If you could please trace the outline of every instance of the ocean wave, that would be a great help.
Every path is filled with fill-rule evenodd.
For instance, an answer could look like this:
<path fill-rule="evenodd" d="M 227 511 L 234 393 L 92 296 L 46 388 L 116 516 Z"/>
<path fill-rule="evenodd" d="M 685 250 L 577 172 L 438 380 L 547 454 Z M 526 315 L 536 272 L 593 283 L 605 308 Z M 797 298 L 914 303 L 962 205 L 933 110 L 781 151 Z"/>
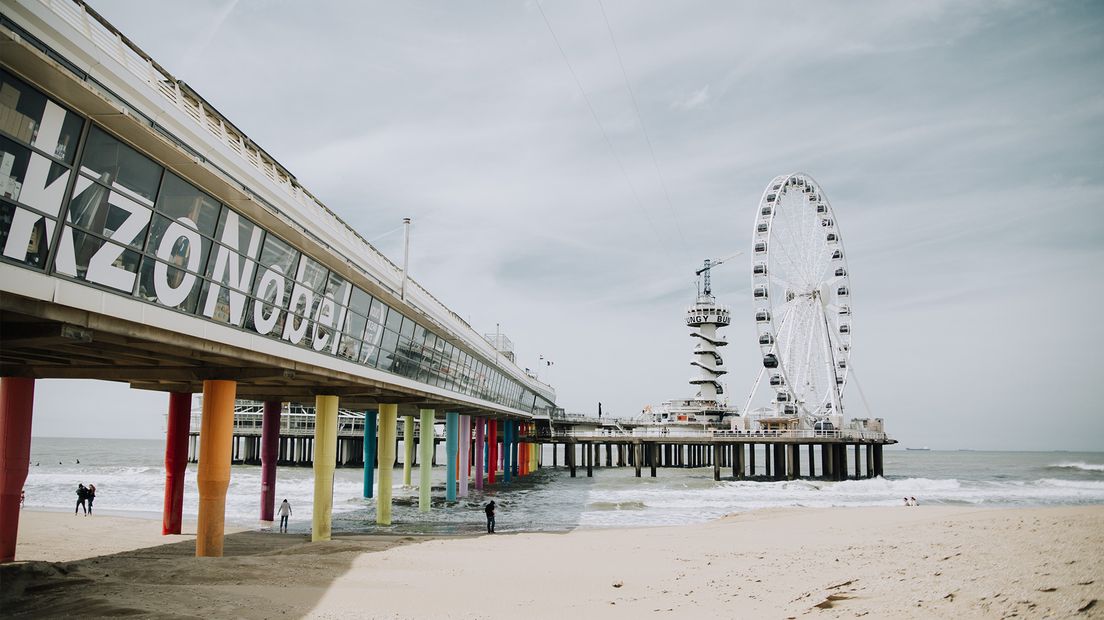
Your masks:
<path fill-rule="evenodd" d="M 587 508 L 598 511 L 642 510 L 646 508 L 645 503 L 641 501 L 620 501 L 618 502 L 593 502 L 588 504 Z"/>
<path fill-rule="evenodd" d="M 1064 462 L 1047 465 L 1047 469 L 1071 469 L 1083 471 L 1100 472 L 1104 472 L 1104 464 L 1077 462 Z"/>

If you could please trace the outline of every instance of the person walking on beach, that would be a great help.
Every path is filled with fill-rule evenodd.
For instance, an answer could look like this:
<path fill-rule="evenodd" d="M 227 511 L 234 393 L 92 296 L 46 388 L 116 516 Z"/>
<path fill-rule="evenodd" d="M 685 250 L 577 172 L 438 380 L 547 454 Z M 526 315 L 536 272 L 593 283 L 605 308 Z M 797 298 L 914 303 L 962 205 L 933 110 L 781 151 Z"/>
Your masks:
<path fill-rule="evenodd" d="M 78 483 L 77 494 L 78 500 L 74 512 L 76 516 L 78 509 L 82 509 L 86 516 L 88 511 L 86 506 L 87 496 L 87 490 L 83 483 Z"/>
<path fill-rule="evenodd" d="M 287 532 L 288 520 L 292 512 L 290 505 L 287 499 L 285 498 L 278 509 L 278 514 L 280 517 L 280 522 L 279 531 L 285 533 Z"/>
<path fill-rule="evenodd" d="M 910 497 L 909 500 L 911 506 L 918 506 L 918 503 L 915 497 Z"/>
<path fill-rule="evenodd" d="M 492 499 L 485 507 L 485 511 L 487 522 L 487 533 L 492 534 L 495 532 L 495 503 Z"/>
<path fill-rule="evenodd" d="M 91 515 L 92 511 L 92 507 L 94 499 L 95 499 L 96 489 L 95 485 L 91 484 L 86 488 L 87 508 L 87 514 Z"/>

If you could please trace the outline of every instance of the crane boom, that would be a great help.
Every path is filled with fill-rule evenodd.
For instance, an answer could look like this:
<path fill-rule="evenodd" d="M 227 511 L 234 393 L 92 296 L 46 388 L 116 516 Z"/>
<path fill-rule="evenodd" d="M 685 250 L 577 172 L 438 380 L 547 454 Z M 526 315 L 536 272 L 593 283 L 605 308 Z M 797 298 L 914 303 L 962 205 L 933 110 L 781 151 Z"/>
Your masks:
<path fill-rule="evenodd" d="M 725 262 L 742 254 L 742 250 L 719 259 L 705 259 L 702 267 L 695 272 L 695 276 L 703 276 L 703 286 L 700 293 L 710 297 L 711 293 L 711 288 L 710 273 L 711 269 Z"/>

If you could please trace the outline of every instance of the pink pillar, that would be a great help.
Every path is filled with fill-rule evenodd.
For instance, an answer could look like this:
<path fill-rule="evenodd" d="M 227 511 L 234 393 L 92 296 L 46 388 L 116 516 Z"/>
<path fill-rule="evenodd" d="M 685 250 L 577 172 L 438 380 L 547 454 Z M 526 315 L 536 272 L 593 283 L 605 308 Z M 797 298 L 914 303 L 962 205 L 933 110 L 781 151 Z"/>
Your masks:
<path fill-rule="evenodd" d="M 190 429 L 190 415 L 191 393 L 169 393 L 169 404 L 165 456 L 166 481 L 164 494 L 162 535 L 181 534 L 182 513 L 185 477 L 188 460 L 188 444 Z"/>
<path fill-rule="evenodd" d="M 474 418 L 475 428 L 475 475 L 474 480 L 476 490 L 483 490 L 484 453 L 485 449 L 484 444 L 484 418 Z"/>
<path fill-rule="evenodd" d="M 279 439 L 282 402 L 269 400 L 264 402 L 262 425 L 261 452 L 261 494 L 260 521 L 274 521 L 274 510 L 276 473 L 277 463 L 279 456 Z"/>
<path fill-rule="evenodd" d="M 458 496 L 462 498 L 468 496 L 470 455 L 469 452 L 471 445 L 471 416 L 467 415 L 460 415 L 460 429 L 459 456 L 460 460 L 459 475 Z"/>
<path fill-rule="evenodd" d="M 4 377 L 0 379 L 0 564 L 14 561 L 19 521 L 20 498 L 27 475 L 29 462 L 33 405 L 34 378 Z"/>

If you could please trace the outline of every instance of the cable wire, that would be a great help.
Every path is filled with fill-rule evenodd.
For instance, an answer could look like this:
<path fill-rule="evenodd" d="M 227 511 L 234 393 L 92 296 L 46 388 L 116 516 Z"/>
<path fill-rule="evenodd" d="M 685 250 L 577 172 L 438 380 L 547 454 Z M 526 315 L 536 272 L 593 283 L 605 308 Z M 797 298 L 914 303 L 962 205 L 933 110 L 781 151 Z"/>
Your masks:
<path fill-rule="evenodd" d="M 622 160 L 615 149 L 609 136 L 600 120 L 594 107 L 555 32 L 542 6 L 540 0 L 536 0 L 536 5 L 551 35 L 553 40 L 590 112 L 593 119 L 600 131 L 606 144 L 618 166 L 630 189 L 637 207 L 644 214 L 653 233 L 659 241 L 659 245 L 670 259 L 669 251 L 650 214 L 643 204 Z"/>
<path fill-rule="evenodd" d="M 655 153 L 653 145 L 645 123 L 640 112 L 634 89 L 632 87 L 615 37 L 605 9 L 602 0 L 597 0 L 613 47 L 637 118 L 647 145 L 655 171 L 667 205 L 670 211 L 681 242 L 685 248 L 686 242 L 680 225 L 678 216 L 671 199 Z"/>

